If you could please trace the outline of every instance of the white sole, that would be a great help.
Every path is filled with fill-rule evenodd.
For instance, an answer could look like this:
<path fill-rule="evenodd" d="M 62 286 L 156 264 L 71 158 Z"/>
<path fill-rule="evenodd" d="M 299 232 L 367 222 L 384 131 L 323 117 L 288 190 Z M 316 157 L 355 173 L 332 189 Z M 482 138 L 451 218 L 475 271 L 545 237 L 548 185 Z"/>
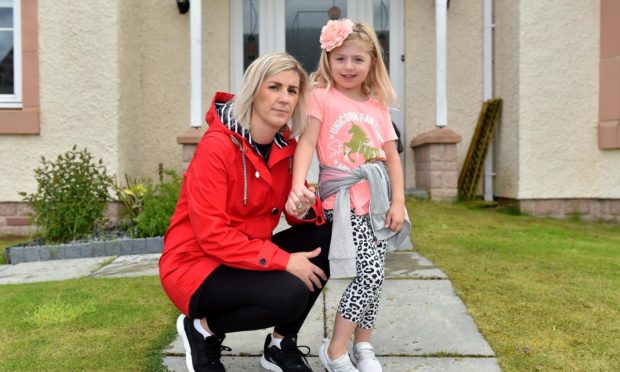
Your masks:
<path fill-rule="evenodd" d="M 182 339 L 185 351 L 186 357 L 186 365 L 189 372 L 195 372 L 192 361 L 190 345 L 184 328 L 184 322 L 185 316 L 180 315 L 177 320 L 176 324 L 177 330 Z"/>
<path fill-rule="evenodd" d="M 260 366 L 267 370 L 277 372 L 283 372 L 282 369 L 273 363 L 269 362 L 265 357 L 266 356 L 262 355 L 260 361 Z"/>

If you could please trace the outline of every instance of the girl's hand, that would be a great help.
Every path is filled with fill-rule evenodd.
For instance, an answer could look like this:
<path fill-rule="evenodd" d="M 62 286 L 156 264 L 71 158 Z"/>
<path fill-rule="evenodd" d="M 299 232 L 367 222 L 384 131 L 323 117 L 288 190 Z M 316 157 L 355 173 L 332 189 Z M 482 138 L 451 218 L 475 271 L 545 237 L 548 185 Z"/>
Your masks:
<path fill-rule="evenodd" d="M 306 213 L 311 206 L 314 205 L 316 197 L 314 188 L 310 187 L 308 188 L 303 185 L 293 186 L 290 193 L 287 201 L 285 205 L 285 209 L 288 214 L 298 217 Z"/>
<path fill-rule="evenodd" d="M 385 227 L 386 227 L 395 232 L 399 232 L 403 229 L 404 223 L 404 205 L 392 204 L 388 211 L 386 215 L 385 223 Z"/>

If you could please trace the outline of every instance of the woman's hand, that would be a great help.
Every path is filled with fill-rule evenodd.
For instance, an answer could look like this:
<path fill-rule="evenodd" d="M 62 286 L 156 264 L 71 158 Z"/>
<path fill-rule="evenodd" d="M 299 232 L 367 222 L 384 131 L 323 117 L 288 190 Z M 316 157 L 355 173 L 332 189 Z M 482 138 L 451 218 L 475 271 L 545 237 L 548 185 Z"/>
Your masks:
<path fill-rule="evenodd" d="M 315 287 L 319 289 L 323 288 L 320 279 L 327 282 L 327 278 L 322 269 L 312 263 L 309 259 L 317 256 L 320 254 L 321 248 L 317 248 L 310 252 L 299 252 L 291 254 L 288 263 L 286 267 L 286 271 L 294 275 L 303 281 L 311 292 L 313 292 Z"/>
<path fill-rule="evenodd" d="M 400 204 L 395 204 L 393 203 L 390 207 L 386 215 L 385 223 L 385 227 L 386 227 L 395 232 L 399 232 L 403 229 L 404 223 L 404 206 Z"/>
<path fill-rule="evenodd" d="M 298 217 L 306 213 L 307 211 L 315 202 L 316 197 L 314 188 L 310 187 L 308 188 L 303 185 L 299 185 L 297 186 L 293 186 L 290 193 L 285 205 L 285 209 L 288 214 L 294 216 Z"/>

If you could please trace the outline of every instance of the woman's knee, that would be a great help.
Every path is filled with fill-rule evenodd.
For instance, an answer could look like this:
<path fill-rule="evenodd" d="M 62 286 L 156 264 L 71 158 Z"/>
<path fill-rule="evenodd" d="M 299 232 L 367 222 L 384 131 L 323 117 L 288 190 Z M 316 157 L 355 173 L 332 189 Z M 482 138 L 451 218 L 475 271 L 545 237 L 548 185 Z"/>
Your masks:
<path fill-rule="evenodd" d="M 305 284 L 299 279 L 290 273 L 286 278 L 281 281 L 278 285 L 271 289 L 271 297 L 270 302 L 274 312 L 285 318 L 295 318 L 306 309 L 309 299 L 309 292 Z"/>

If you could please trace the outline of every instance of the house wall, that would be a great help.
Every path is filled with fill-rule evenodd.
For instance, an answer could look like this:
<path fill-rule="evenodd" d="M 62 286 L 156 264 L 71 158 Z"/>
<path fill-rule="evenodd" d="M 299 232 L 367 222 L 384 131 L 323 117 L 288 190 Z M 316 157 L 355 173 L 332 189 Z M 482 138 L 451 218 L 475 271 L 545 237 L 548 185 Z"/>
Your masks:
<path fill-rule="evenodd" d="M 63 2 L 40 0 L 39 5 L 39 39 L 41 132 L 37 135 L 0 135 L 0 158 L 9 160 L 0 163 L 0 203 L 20 201 L 19 191 L 35 192 L 34 169 L 39 166 L 41 155 L 51 159 L 75 146 L 85 147 L 97 158 L 102 158 L 110 173 L 117 174 L 121 180 L 126 173 L 132 176 L 154 176 L 159 162 L 181 171 L 182 150 L 175 137 L 188 128 L 190 123 L 189 44 L 189 13 L 180 14 L 173 0 L 96 0 L 85 2 Z M 215 90 L 228 90 L 229 2 L 205 0 L 203 4 L 203 114 L 207 111 Z"/>
<path fill-rule="evenodd" d="M 620 198 L 620 173 L 617 168 L 620 163 L 620 151 L 599 150 L 597 134 L 598 109 L 599 19 L 599 1 L 574 1 L 552 0 L 548 1 L 522 0 L 519 7 L 520 30 L 519 91 L 519 176 L 518 199 L 569 198 Z M 555 22 L 547 22 L 552 17 Z"/>
<path fill-rule="evenodd" d="M 493 86 L 494 96 L 502 99 L 502 107 L 501 118 L 494 134 L 493 144 L 494 170 L 496 174 L 494 181 L 494 195 L 506 198 L 517 198 L 519 190 L 519 166 L 520 162 L 519 139 L 519 125 L 520 89 L 519 80 L 520 22 L 519 24 L 520 14 L 519 2 L 508 0 L 495 0 L 494 5 L 494 67 Z"/>
<path fill-rule="evenodd" d="M 175 1 L 161 0 L 142 0 L 122 3 L 120 42 L 120 68 L 122 76 L 121 105 L 119 124 L 121 131 L 119 142 L 123 154 L 121 168 L 124 172 L 134 176 L 144 175 L 153 177 L 159 163 L 181 171 L 182 163 L 182 148 L 176 141 L 176 137 L 190 126 L 190 14 L 179 14 Z M 228 68 L 229 64 L 229 2 L 210 0 L 202 3 L 203 45 L 202 55 L 203 77 L 203 114 L 208 110 L 213 93 L 218 90 L 228 90 L 229 82 Z"/>
<path fill-rule="evenodd" d="M 116 172 L 119 159 L 117 118 L 119 113 L 118 90 L 119 78 L 118 74 L 116 41 L 118 24 L 118 1 L 63 2 L 43 0 L 38 2 L 39 32 L 40 114 L 40 135 L 0 135 L 0 178 L 0 201 L 20 201 L 19 191 L 33 192 L 36 187 L 33 170 L 40 165 L 41 156 L 53 158 L 77 145 L 81 148 L 86 147 L 96 158 L 103 158 L 111 171 Z M 113 30 L 104 32 L 100 30 Z"/>
<path fill-rule="evenodd" d="M 474 131 L 482 101 L 482 2 L 477 0 L 450 1 L 447 26 L 448 37 L 447 76 L 448 128 L 461 135 L 463 139 L 457 146 L 457 164 L 460 171 L 467 152 L 471 137 Z M 434 2 L 422 0 L 405 1 L 405 54 L 406 98 L 401 105 L 406 112 L 406 122 L 407 138 L 413 138 L 434 128 L 436 123 L 435 118 L 435 7 Z M 415 187 L 414 158 L 411 148 L 407 148 L 408 154 L 406 158 L 406 189 Z"/>

